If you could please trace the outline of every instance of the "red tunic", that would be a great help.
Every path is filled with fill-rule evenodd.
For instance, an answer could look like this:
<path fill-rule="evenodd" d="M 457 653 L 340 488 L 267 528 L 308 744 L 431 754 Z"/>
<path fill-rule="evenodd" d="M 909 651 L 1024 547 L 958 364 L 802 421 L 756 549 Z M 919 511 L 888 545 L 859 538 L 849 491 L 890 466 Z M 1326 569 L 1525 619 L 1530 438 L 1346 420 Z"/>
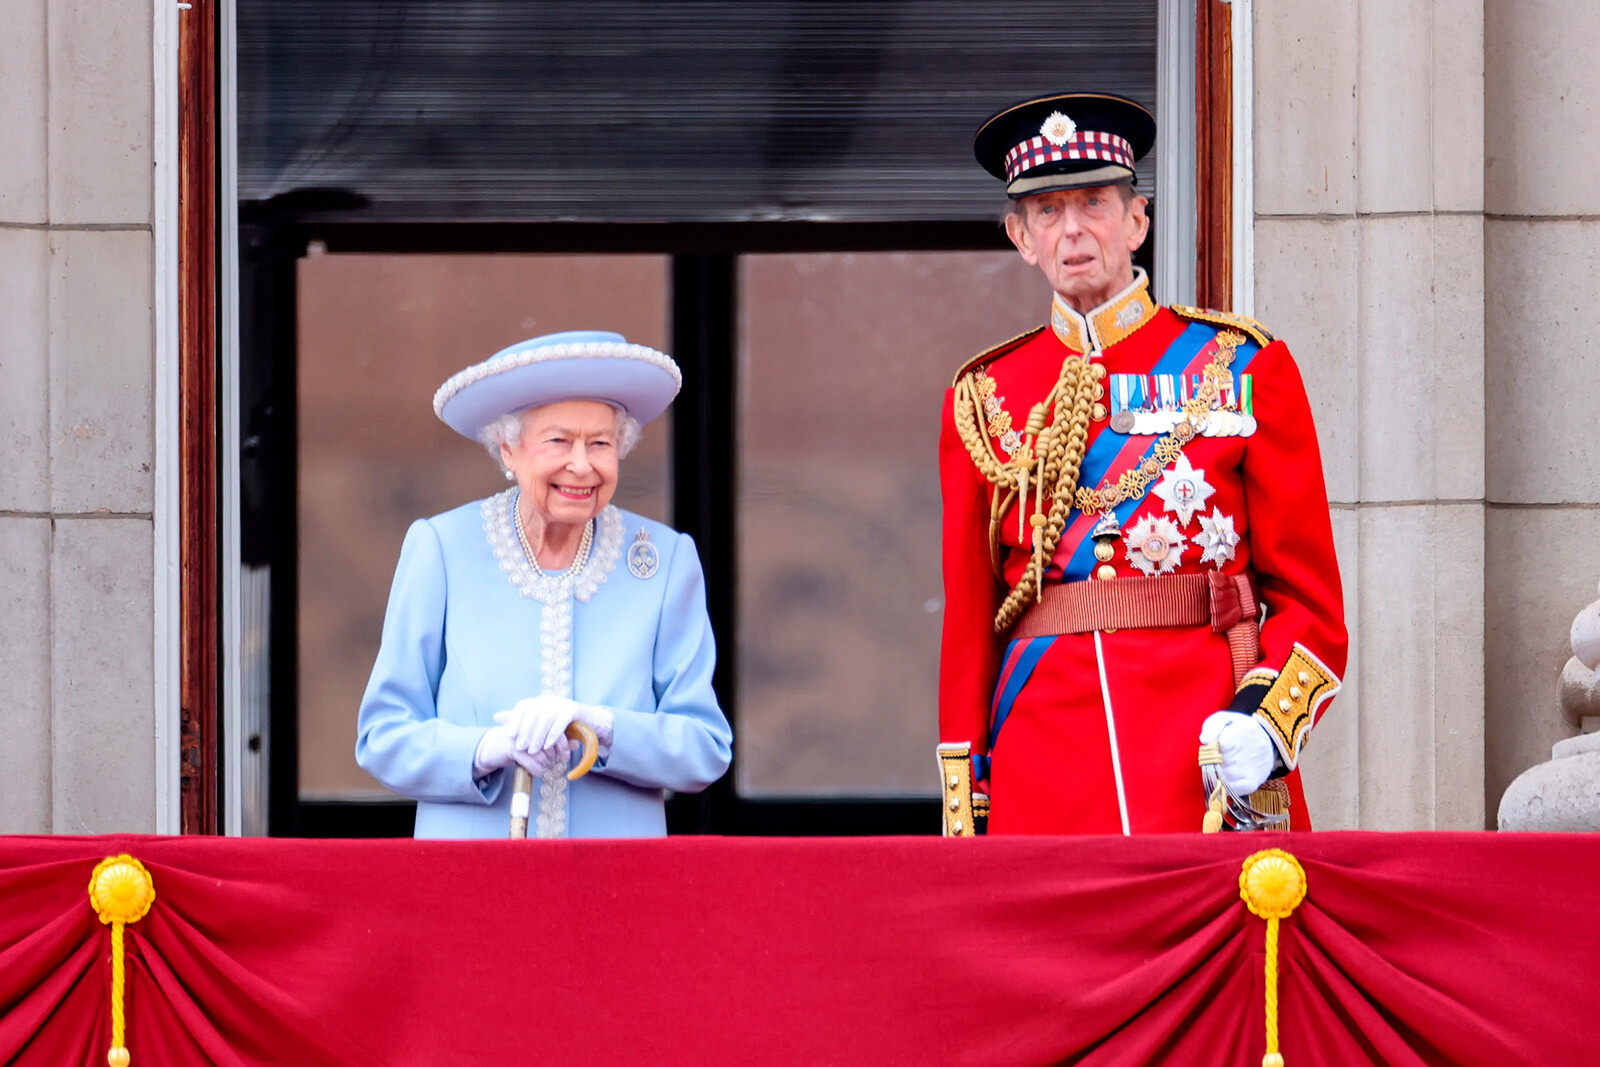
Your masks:
<path fill-rule="evenodd" d="M 1116 510 L 1124 535 L 1148 515 L 1174 523 L 1186 540 L 1174 574 L 1198 574 L 1218 565 L 1201 561 L 1200 516 L 1231 516 L 1239 541 L 1223 572 L 1251 574 L 1265 609 L 1258 670 L 1236 691 L 1228 641 L 1209 626 L 1132 629 L 1010 641 L 994 632 L 993 619 L 1006 591 L 993 576 L 988 539 L 991 485 L 975 465 L 953 424 L 953 390 L 947 393 L 940 450 L 945 595 L 940 684 L 940 741 L 972 744 L 975 790 L 990 794 L 989 832 L 1086 833 L 1197 831 L 1205 809 L 1196 757 L 1201 722 L 1218 709 L 1254 710 L 1296 646 L 1312 654 L 1336 681 L 1345 668 L 1347 637 L 1319 449 L 1301 378 L 1286 346 L 1252 329 L 1232 368 L 1236 407 L 1248 374 L 1257 429 L 1252 435 L 1193 437 L 1182 453 L 1212 492 L 1186 520 L 1150 487 Z M 1066 321 L 1001 346 L 962 369 L 985 368 L 996 396 L 1018 429 L 1057 380 L 1071 337 L 1106 365 L 1108 392 L 1142 382 L 1150 392 L 1200 374 L 1223 326 L 1144 303 L 1146 314 L 1133 330 L 1105 329 L 1097 356 L 1092 332 Z M 1159 435 L 1117 433 L 1105 419 L 1091 424 L 1079 485 L 1106 487 L 1145 457 Z M 1093 581 L 1103 567 L 1087 534 L 1094 520 L 1073 509 L 1046 581 Z M 1031 554 L 1031 531 L 1022 531 L 1013 506 L 999 531 L 1006 581 L 1015 584 Z M 1118 539 L 1111 580 L 1142 576 Z M 1291 771 L 1292 825 L 1308 828 L 1297 771 Z M 1291 747 L 1284 762 L 1293 768 L 1299 752 Z M 1109 327 L 1109 314 L 1088 319 Z M 1308 722 L 1323 708 L 1310 706 Z"/>

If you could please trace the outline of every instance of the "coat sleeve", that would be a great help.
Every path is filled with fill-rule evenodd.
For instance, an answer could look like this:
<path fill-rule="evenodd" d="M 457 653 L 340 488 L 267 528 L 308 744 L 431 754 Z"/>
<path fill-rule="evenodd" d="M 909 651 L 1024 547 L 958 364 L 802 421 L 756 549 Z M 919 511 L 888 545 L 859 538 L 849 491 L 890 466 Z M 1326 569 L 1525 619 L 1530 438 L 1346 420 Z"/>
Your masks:
<path fill-rule="evenodd" d="M 1250 364 L 1257 429 L 1246 450 L 1243 473 L 1251 561 L 1267 613 L 1260 637 L 1261 663 L 1246 675 L 1230 708 L 1255 715 L 1268 726 L 1285 767 L 1294 768 L 1311 728 L 1337 689 L 1346 664 L 1348 642 L 1341 587 L 1322 466 L 1313 419 L 1298 368 L 1284 343 L 1274 340 Z"/>
<path fill-rule="evenodd" d="M 979 791 L 986 791 L 989 709 L 1000 660 L 1001 639 L 993 631 L 993 620 L 1005 592 L 993 576 L 989 557 L 988 534 L 989 507 L 988 484 L 975 467 L 953 424 L 954 389 L 946 391 L 941 427 L 939 458 L 942 501 L 942 563 L 944 595 L 939 688 L 939 732 L 941 744 L 969 743 L 975 759 L 974 780 Z"/>
<path fill-rule="evenodd" d="M 721 777 L 731 762 L 732 729 L 720 708 L 712 685 L 716 644 L 707 612 L 704 578 L 694 541 L 688 535 L 677 535 L 666 569 L 667 586 L 658 625 L 652 668 L 655 709 L 612 708 L 615 731 L 609 755 L 594 771 L 636 786 L 696 793 Z"/>
<path fill-rule="evenodd" d="M 474 754 L 486 728 L 447 722 L 436 715 L 436 698 L 446 659 L 444 636 L 447 588 L 442 546 L 435 528 L 425 519 L 411 525 L 403 544 L 385 616 L 380 648 L 359 710 L 356 758 L 360 766 L 388 788 L 418 801 L 493 803 L 505 776 L 495 773 L 478 782 L 472 777 Z"/>

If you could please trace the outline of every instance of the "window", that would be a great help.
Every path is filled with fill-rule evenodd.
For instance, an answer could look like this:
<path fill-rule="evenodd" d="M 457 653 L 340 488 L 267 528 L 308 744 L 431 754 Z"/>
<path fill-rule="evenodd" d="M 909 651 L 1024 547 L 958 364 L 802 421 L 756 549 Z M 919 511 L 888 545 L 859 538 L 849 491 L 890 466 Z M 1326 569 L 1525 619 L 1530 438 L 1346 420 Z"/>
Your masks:
<path fill-rule="evenodd" d="M 956 367 L 977 351 L 1040 323 L 1049 297 L 1042 279 L 1011 251 L 754 255 L 740 260 L 738 544 L 738 791 L 745 796 L 932 796 L 937 790 L 933 753 L 937 740 L 937 656 L 942 605 L 939 528 L 941 511 L 936 452 L 943 395 Z"/>
<path fill-rule="evenodd" d="M 992 110 L 1030 94 L 1088 85 L 1157 105 L 1157 18 L 1184 4 L 1088 0 L 981 7 L 942 0 L 824 4 L 610 0 L 580 6 L 519 0 L 239 1 L 240 482 L 246 692 L 234 695 L 236 736 L 253 707 L 270 707 L 260 762 L 272 833 L 408 833 L 410 816 L 353 765 L 354 726 L 400 541 L 410 521 L 502 488 L 493 462 L 433 420 L 426 401 L 447 374 L 519 338 L 565 328 L 612 328 L 673 353 L 685 372 L 684 394 L 624 465 L 626 506 L 663 518 L 697 538 L 719 643 L 718 687 L 736 730 L 735 771 L 702 796 L 674 798 L 668 820 L 676 832 L 933 832 L 939 610 L 937 438 L 943 387 L 968 356 L 1045 319 L 1044 283 L 1010 251 L 998 226 L 1001 191 L 970 159 L 970 134 Z M 1147 190 L 1157 174 L 1154 154 L 1140 168 Z"/>

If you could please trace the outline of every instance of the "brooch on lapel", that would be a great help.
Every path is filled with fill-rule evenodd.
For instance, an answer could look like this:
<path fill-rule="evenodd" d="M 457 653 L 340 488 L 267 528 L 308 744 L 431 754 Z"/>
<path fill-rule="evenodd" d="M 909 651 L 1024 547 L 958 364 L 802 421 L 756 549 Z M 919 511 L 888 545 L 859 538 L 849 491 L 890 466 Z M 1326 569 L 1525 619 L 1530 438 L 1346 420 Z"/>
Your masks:
<path fill-rule="evenodd" d="M 633 576 L 639 579 L 648 579 L 655 575 L 659 568 L 659 553 L 651 541 L 647 530 L 642 528 L 638 532 L 635 542 L 630 546 L 627 556 L 628 569 Z"/>

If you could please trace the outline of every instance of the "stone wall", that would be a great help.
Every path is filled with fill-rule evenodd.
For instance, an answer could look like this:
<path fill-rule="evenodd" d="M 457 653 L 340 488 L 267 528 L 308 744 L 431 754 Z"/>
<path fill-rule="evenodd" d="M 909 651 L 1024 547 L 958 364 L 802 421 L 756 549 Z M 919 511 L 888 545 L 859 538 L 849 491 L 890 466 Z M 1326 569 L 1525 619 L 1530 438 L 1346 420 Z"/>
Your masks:
<path fill-rule="evenodd" d="M 152 831 L 155 827 L 152 512 L 154 499 L 152 229 L 152 7 L 148 0 L 8 0 L 0 49 L 0 500 L 0 832 Z"/>
<path fill-rule="evenodd" d="M 1322 828 L 1469 829 L 1484 826 L 1485 449 L 1483 23 L 1481 0 L 1255 0 L 1254 13 L 1256 314 L 1296 353 L 1316 412 L 1353 641 L 1345 689 L 1314 736 L 1304 766 L 1312 813 Z"/>
<path fill-rule="evenodd" d="M 1600 568 L 1600 418 L 1595 386 L 1600 380 L 1600 191 L 1591 172 L 1600 152 L 1600 25 L 1590 0 L 1486 0 L 1486 197 L 1487 559 L 1487 759 L 1485 793 L 1491 818 L 1508 783 L 1530 765 L 1549 759 L 1552 743 L 1572 733 L 1557 708 L 1557 678 L 1567 658 L 1572 617 L 1593 599 Z"/>

